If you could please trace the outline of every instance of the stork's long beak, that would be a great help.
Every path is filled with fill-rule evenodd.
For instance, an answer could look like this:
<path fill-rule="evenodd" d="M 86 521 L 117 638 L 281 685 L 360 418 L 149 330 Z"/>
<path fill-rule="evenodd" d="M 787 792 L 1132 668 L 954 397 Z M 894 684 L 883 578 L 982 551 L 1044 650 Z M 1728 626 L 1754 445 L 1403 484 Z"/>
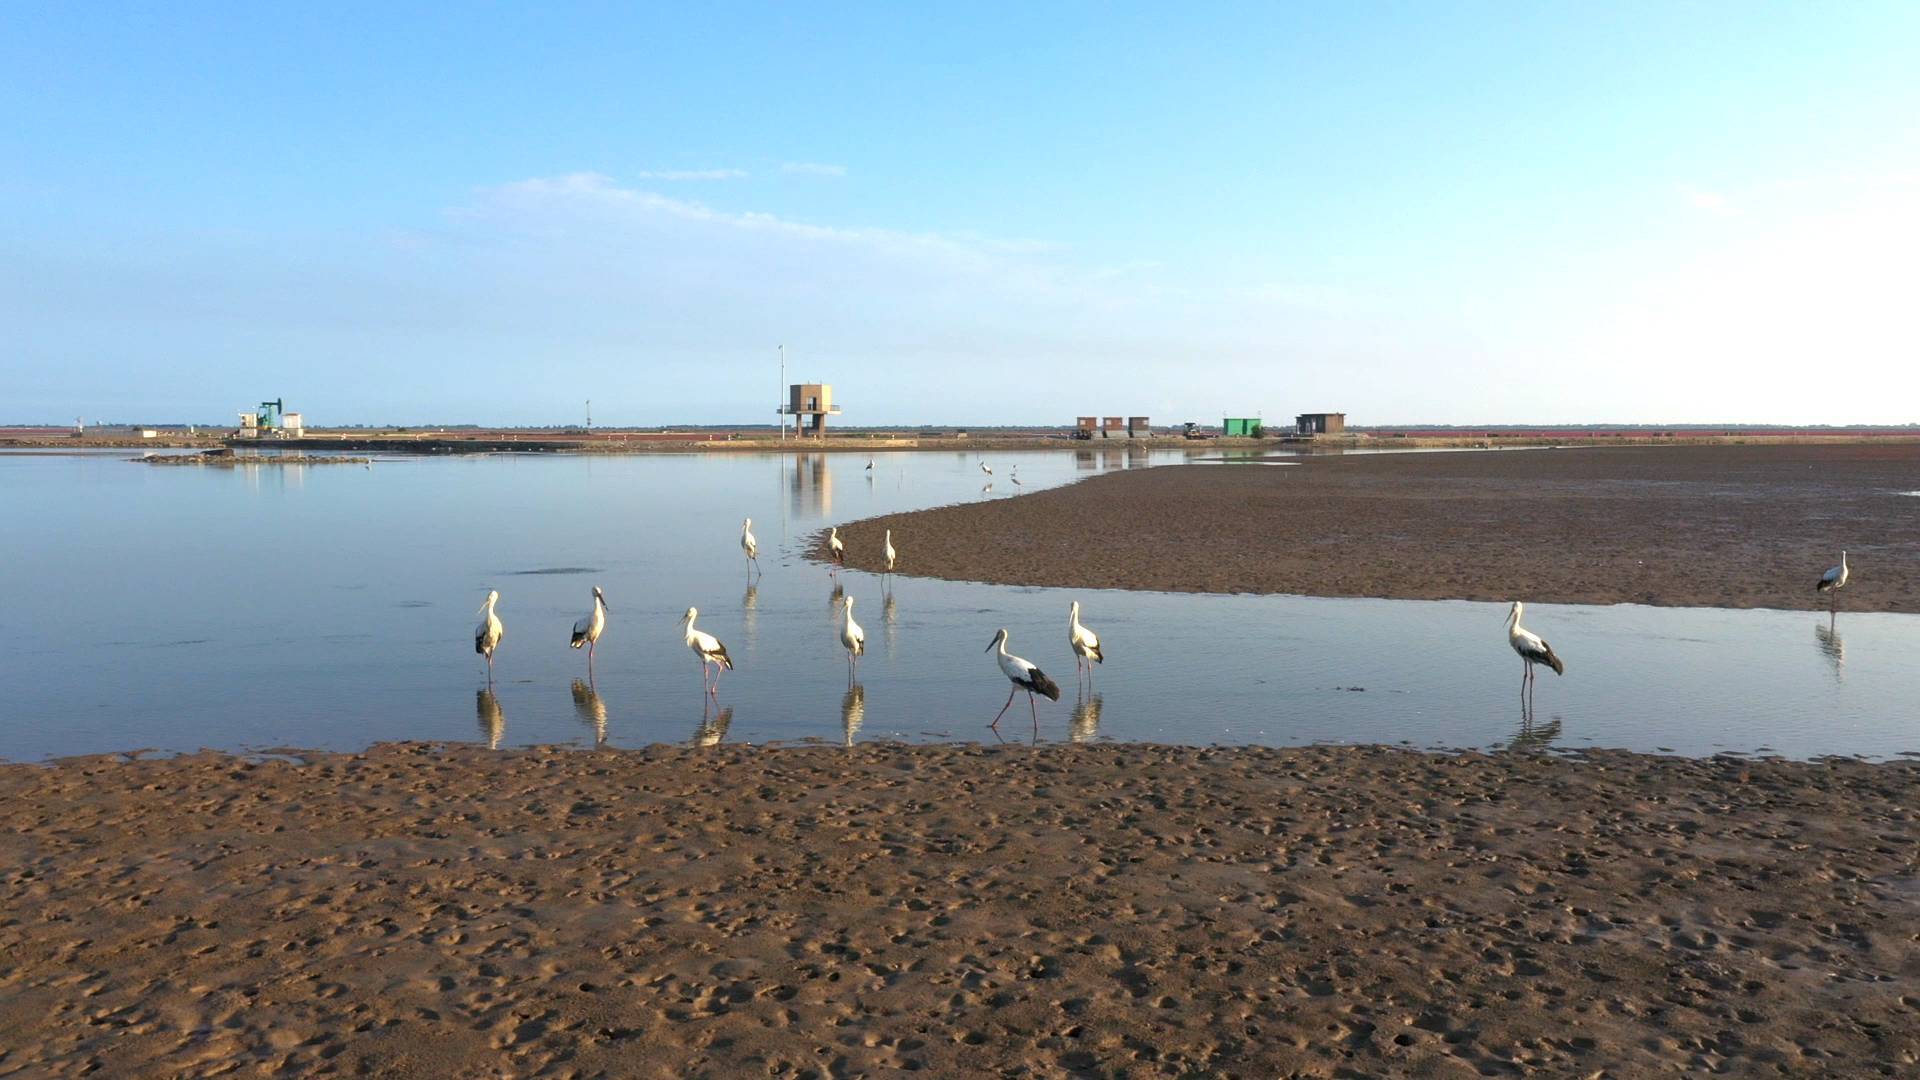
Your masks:
<path fill-rule="evenodd" d="M 1000 634 L 996 633 L 995 637 L 983 651 L 991 651 L 1001 640 Z"/>

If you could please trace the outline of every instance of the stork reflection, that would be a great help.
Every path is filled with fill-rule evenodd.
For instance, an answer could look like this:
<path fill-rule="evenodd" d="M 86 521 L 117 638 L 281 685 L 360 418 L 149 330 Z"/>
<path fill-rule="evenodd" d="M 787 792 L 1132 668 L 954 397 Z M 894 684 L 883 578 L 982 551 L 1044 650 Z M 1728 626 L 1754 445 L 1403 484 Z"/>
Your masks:
<path fill-rule="evenodd" d="M 1505 748 L 1508 752 L 1540 753 L 1549 749 L 1562 735 L 1562 721 L 1556 718 L 1540 724 L 1534 720 L 1531 707 L 1523 707 L 1522 720 L 1519 730 L 1508 742 Z"/>
<path fill-rule="evenodd" d="M 885 642 L 887 658 L 891 659 L 894 654 L 898 630 L 898 616 L 897 605 L 894 593 L 890 590 L 883 593 L 882 606 L 883 638 Z"/>
<path fill-rule="evenodd" d="M 865 691 L 863 685 L 856 683 L 844 693 L 841 705 L 841 715 L 843 727 L 843 744 L 848 747 L 854 746 L 858 734 L 864 724 L 865 704 Z"/>
<path fill-rule="evenodd" d="M 487 741 L 489 749 L 497 750 L 505 734 L 506 722 L 502 708 L 492 688 L 483 688 L 476 691 L 476 716 L 481 734 Z"/>
<path fill-rule="evenodd" d="M 735 707 L 728 705 L 711 714 L 704 708 L 701 720 L 692 740 L 692 745 L 700 747 L 710 747 L 718 745 L 724 741 L 731 723 Z"/>
<path fill-rule="evenodd" d="M 754 646 L 757 628 L 758 606 L 758 584 L 748 583 L 742 600 L 743 618 L 743 630 L 749 650 Z"/>
<path fill-rule="evenodd" d="M 1071 712 L 1069 733 L 1070 741 L 1078 743 L 1096 741 L 1099 737 L 1101 712 L 1103 704 L 1103 696 L 1096 694 L 1088 694 L 1084 692 Z"/>
<path fill-rule="evenodd" d="M 597 748 L 607 742 L 607 709 L 603 699 L 594 687 L 586 681 L 575 678 L 571 684 L 571 696 L 575 709 L 581 720 L 594 729 L 594 744 Z"/>
<path fill-rule="evenodd" d="M 1838 633 L 1835 624 L 1831 617 L 1828 625 L 1815 624 L 1814 631 L 1818 648 L 1831 664 L 1836 683 L 1842 680 L 1845 660 L 1845 649 L 1843 636 Z"/>

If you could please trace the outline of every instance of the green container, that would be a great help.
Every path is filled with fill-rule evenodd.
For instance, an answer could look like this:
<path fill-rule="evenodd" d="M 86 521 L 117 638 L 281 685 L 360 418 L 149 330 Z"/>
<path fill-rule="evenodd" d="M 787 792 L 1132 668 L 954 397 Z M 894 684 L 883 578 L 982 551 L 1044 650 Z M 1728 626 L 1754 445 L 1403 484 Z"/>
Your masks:
<path fill-rule="evenodd" d="M 1223 435 L 1227 437 L 1254 437 L 1258 428 L 1263 424 L 1259 417 L 1253 418 L 1224 418 L 1223 423 Z"/>

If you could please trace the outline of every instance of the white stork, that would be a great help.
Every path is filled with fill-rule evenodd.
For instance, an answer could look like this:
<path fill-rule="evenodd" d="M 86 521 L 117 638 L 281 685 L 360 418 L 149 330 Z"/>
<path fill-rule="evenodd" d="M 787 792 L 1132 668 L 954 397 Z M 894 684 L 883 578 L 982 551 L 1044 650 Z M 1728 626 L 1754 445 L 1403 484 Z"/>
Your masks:
<path fill-rule="evenodd" d="M 1816 593 L 1825 592 L 1829 594 L 1830 602 L 1830 609 L 1837 609 L 1837 592 L 1846 586 L 1849 578 L 1849 570 L 1846 551 L 1843 550 L 1840 564 L 1826 570 L 1816 585 Z"/>
<path fill-rule="evenodd" d="M 874 467 L 874 458 L 870 457 L 869 461 L 865 467 L 865 471 L 871 473 Z"/>
<path fill-rule="evenodd" d="M 1077 673 L 1083 669 L 1091 679 L 1094 664 L 1103 663 L 1103 655 L 1099 638 L 1094 632 L 1082 625 L 1079 619 L 1080 605 L 1078 601 L 1073 601 L 1070 606 L 1069 637 L 1071 648 L 1076 657 Z"/>
<path fill-rule="evenodd" d="M 843 623 L 839 633 L 839 640 L 848 655 L 849 667 L 849 682 L 854 679 L 857 668 L 857 660 L 864 652 L 865 631 L 855 620 L 853 615 L 854 597 L 846 597 L 844 603 L 844 612 Z"/>
<path fill-rule="evenodd" d="M 759 571 L 757 560 L 757 541 L 751 530 L 751 517 L 744 519 L 739 544 L 745 555 L 750 570 Z"/>
<path fill-rule="evenodd" d="M 1017 465 L 1013 467 L 1010 473 L 1010 481 L 1016 486 L 1024 486 L 1017 476 Z"/>
<path fill-rule="evenodd" d="M 685 641 L 688 647 L 700 659 L 703 683 L 710 694 L 716 694 L 720 672 L 724 670 L 732 670 L 733 666 L 725 647 L 717 638 L 695 628 L 697 608 L 689 607 L 681 621 L 685 627 Z M 713 664 L 712 681 L 708 682 L 708 667 Z"/>
<path fill-rule="evenodd" d="M 597 585 L 592 588 L 594 603 L 593 611 L 575 622 L 570 642 L 570 648 L 578 650 L 584 646 L 587 650 L 589 675 L 593 668 L 594 648 L 606 625 L 606 607 L 601 589 Z"/>
<path fill-rule="evenodd" d="M 894 569 L 897 557 L 897 552 L 891 541 L 890 529 L 885 532 L 883 549 L 884 563 L 884 569 L 887 574 L 891 574 Z"/>
<path fill-rule="evenodd" d="M 1522 695 L 1523 704 L 1528 700 L 1534 677 L 1534 664 L 1543 664 L 1555 671 L 1556 675 L 1564 675 L 1564 664 L 1547 643 L 1537 635 L 1521 627 L 1520 621 L 1523 611 L 1523 604 L 1517 601 L 1512 604 L 1507 629 L 1510 645 L 1523 660 L 1523 672 Z"/>
<path fill-rule="evenodd" d="M 485 657 L 488 671 L 488 683 L 492 685 L 492 667 L 493 655 L 504 635 L 503 623 L 494 611 L 500 594 L 495 590 L 489 592 L 480 610 L 483 616 L 475 631 L 475 651 Z"/>
<path fill-rule="evenodd" d="M 836 575 L 839 569 L 844 565 L 845 551 L 845 546 L 843 542 L 838 536 L 837 527 L 832 527 L 828 541 L 830 556 L 834 564 L 831 572 Z"/>
<path fill-rule="evenodd" d="M 997 661 L 999 668 L 1012 685 L 1006 704 L 989 726 L 996 731 L 1000 720 L 1011 705 L 1015 695 L 1020 690 L 1026 690 L 1029 695 L 1030 709 L 1033 714 L 1034 729 L 1037 736 L 1037 709 L 1032 696 L 1037 693 L 1057 702 L 1060 697 L 1060 688 L 1035 665 L 1026 659 L 1010 654 L 1006 647 L 1008 631 L 1001 627 L 986 651 L 998 650 Z"/>
<path fill-rule="evenodd" d="M 994 475 L 992 468 L 983 461 L 980 464 L 980 468 L 983 473 L 989 477 Z"/>

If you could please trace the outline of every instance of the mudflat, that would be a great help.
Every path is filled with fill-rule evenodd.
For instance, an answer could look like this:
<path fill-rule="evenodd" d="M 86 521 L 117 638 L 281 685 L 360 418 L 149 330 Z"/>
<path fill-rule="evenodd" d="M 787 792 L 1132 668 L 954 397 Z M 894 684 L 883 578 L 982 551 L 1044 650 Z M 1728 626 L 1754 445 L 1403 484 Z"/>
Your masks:
<path fill-rule="evenodd" d="M 1853 578 L 1839 600 L 1845 610 L 1920 612 L 1920 482 L 1920 442 L 1849 445 L 1682 446 L 1325 456 L 1297 459 L 1298 465 L 1189 465 L 1111 473 L 1039 493 L 870 519 L 840 528 L 852 566 L 877 571 L 882 530 L 892 528 L 903 574 L 1019 585 L 1433 599 L 1821 609 L 1828 601 L 1813 590 L 1819 575 L 1847 549 Z"/>
<path fill-rule="evenodd" d="M 810 1077 L 922 1074 L 1056 1077 L 1635 1076 L 1675 1072 L 1911 1077 L 1920 1066 L 1920 764 L 1691 760 L 1601 752 L 1570 760 L 1527 754 L 1438 756 L 1382 748 L 1220 749 L 1137 746 L 764 748 L 516 751 L 397 743 L 359 754 L 259 761 L 205 753 L 166 760 L 87 759 L 0 769 L 0 1074 L 157 1077 L 231 1075 Z"/>

